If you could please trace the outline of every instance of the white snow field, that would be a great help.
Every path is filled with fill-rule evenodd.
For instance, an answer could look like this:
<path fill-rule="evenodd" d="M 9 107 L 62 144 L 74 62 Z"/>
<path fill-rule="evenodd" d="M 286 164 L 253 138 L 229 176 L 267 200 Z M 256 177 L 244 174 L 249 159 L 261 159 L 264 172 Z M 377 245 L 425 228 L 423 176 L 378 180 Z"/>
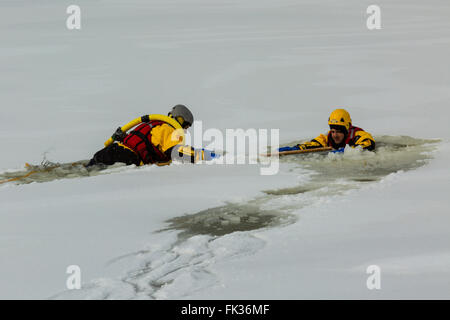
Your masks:
<path fill-rule="evenodd" d="M 43 159 L 64 164 L 91 157 L 118 126 L 144 114 L 166 114 L 175 103 L 187 104 L 205 129 L 249 128 L 280 129 L 280 144 L 309 139 L 327 131 L 328 114 L 341 105 L 351 113 L 354 124 L 370 131 L 381 144 L 376 154 L 349 149 L 342 155 L 300 156 L 282 160 L 277 175 L 262 176 L 259 165 L 230 165 L 208 164 L 111 168 L 107 174 L 26 184 L 0 183 L 0 299 L 417 299 L 450 299 L 450 142 L 449 138 L 450 96 L 450 2 L 446 0 L 419 1 L 313 0 L 162 0 L 46 1 L 4 0 L 0 1 L 0 136 L 2 140 L 0 175 L 23 168 L 25 162 L 38 165 Z M 81 30 L 68 30 L 66 7 L 76 3 L 81 9 Z M 368 30 L 366 8 L 373 3 L 381 8 L 381 30 Z M 66 285 L 69 265 L 80 266 L 82 289 L 69 291 Z M 367 267 L 379 266 L 381 288 L 369 290 Z"/>

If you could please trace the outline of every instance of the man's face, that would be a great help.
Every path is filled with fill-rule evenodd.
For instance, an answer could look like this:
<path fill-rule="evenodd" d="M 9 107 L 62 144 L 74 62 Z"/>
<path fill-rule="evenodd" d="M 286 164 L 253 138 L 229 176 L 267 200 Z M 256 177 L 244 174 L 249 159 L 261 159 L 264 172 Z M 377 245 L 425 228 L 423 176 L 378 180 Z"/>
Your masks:
<path fill-rule="evenodd" d="M 338 144 L 342 143 L 345 137 L 345 134 L 341 131 L 334 129 L 330 129 L 331 136 L 335 143 Z"/>

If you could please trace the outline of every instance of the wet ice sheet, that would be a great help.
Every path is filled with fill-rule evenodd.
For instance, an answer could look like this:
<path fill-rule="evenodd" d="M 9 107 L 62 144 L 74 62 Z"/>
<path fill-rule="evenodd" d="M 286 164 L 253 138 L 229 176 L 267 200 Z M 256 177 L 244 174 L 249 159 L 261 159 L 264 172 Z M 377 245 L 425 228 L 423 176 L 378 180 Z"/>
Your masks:
<path fill-rule="evenodd" d="M 24 170 L 17 170 L 0 173 L 0 184 L 4 184 L 8 183 L 19 184 L 39 183 L 48 182 L 61 179 L 69 179 L 93 176 L 110 172 L 118 168 L 124 167 L 124 165 L 119 163 L 112 166 L 106 166 L 98 165 L 89 167 L 85 167 L 90 160 L 82 160 L 71 163 L 57 163 L 44 160 L 40 165 L 34 165 L 26 164 Z"/>
<path fill-rule="evenodd" d="M 239 231 L 246 231 L 275 226 L 295 221 L 296 217 L 293 212 L 317 202 L 326 197 L 340 195 L 348 191 L 359 187 L 363 184 L 376 181 L 394 172 L 411 170 L 421 166 L 432 157 L 431 153 L 435 148 L 439 140 L 427 140 L 401 136 L 397 137 L 387 136 L 376 137 L 377 147 L 375 152 L 365 151 L 348 147 L 344 153 L 309 154 L 284 156 L 281 160 L 298 164 L 299 169 L 309 169 L 310 180 L 297 186 L 287 188 L 264 191 L 265 195 L 244 203 L 231 203 L 218 207 L 206 209 L 194 214 L 186 215 L 168 220 L 169 228 L 162 230 L 181 230 L 180 238 L 201 234 L 217 236 Z"/>
<path fill-rule="evenodd" d="M 373 152 L 364 151 L 347 147 L 344 153 L 329 153 L 325 155 L 312 153 L 298 156 L 292 155 L 283 157 L 282 160 L 295 163 L 304 168 L 310 169 L 314 171 L 316 175 L 313 181 L 332 181 L 336 179 L 345 179 L 359 181 L 372 181 L 377 180 L 391 173 L 396 172 L 401 170 L 405 171 L 414 169 L 423 165 L 425 161 L 431 158 L 430 152 L 435 149 L 436 144 L 440 140 L 430 140 L 420 139 L 404 136 L 381 136 L 375 137 L 376 143 L 376 150 Z"/>

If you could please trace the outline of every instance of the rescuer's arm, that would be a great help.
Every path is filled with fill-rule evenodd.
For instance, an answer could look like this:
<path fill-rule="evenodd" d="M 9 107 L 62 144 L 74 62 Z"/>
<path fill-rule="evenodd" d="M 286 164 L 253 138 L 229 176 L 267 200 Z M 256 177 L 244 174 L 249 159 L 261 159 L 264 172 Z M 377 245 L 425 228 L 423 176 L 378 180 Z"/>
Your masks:
<path fill-rule="evenodd" d="M 214 151 L 202 149 L 196 149 L 190 146 L 184 146 L 178 145 L 171 148 L 166 151 L 166 155 L 171 159 L 175 158 L 176 159 L 182 162 L 186 162 L 195 163 L 204 160 L 211 160 L 218 157 L 218 156 Z M 176 153 L 174 158 L 173 152 L 177 152 Z"/>
<path fill-rule="evenodd" d="M 210 160 L 218 156 L 212 151 L 203 149 L 195 149 L 190 146 L 180 144 L 181 141 L 179 136 L 175 130 L 171 127 L 165 124 L 158 128 L 153 129 L 152 134 L 152 143 L 158 146 L 162 152 L 164 152 L 167 157 L 172 160 L 178 160 L 184 162 L 189 162 L 193 163 L 204 160 Z"/>
<path fill-rule="evenodd" d="M 359 146 L 366 150 L 373 151 L 375 148 L 375 141 L 371 134 L 367 132 L 363 131 L 360 131 L 356 132 L 355 137 L 353 140 L 353 145 L 354 147 Z"/>
<path fill-rule="evenodd" d="M 285 147 L 279 148 L 279 152 L 297 150 L 303 150 L 319 148 L 326 147 L 328 143 L 328 137 L 322 134 L 320 135 L 314 139 L 308 142 L 300 144 L 295 145 L 297 146 L 289 147 Z"/>
<path fill-rule="evenodd" d="M 308 142 L 301 144 L 299 144 L 297 145 L 300 150 L 305 150 L 310 149 L 321 148 L 326 147 L 328 143 L 328 139 L 326 135 L 322 134 L 319 135 L 319 136 L 312 140 Z"/>
<path fill-rule="evenodd" d="M 303 150 L 321 148 L 326 147 L 328 144 L 328 138 L 326 135 L 322 134 L 321 135 L 314 139 L 308 142 L 302 143 L 300 143 L 292 147 L 283 147 L 277 150 L 280 151 L 278 152 L 297 150 Z"/>

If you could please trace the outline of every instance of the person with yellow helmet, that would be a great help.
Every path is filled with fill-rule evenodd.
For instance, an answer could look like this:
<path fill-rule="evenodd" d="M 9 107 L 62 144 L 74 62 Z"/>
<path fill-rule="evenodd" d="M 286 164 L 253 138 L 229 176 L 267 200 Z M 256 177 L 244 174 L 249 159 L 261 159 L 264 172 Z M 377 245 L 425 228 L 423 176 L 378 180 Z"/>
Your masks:
<path fill-rule="evenodd" d="M 119 162 L 128 165 L 134 164 L 138 166 L 146 164 L 157 164 L 161 165 L 171 163 L 173 151 L 176 151 L 179 159 L 185 160 L 187 158 L 190 162 L 194 163 L 200 160 L 210 160 L 216 157 L 215 153 L 211 151 L 202 149 L 196 149 L 182 144 L 182 137 L 178 133 L 176 127 L 180 127 L 186 131 L 193 123 L 194 119 L 190 110 L 185 105 L 177 105 L 172 108 L 167 117 L 161 115 L 155 120 L 152 119 L 153 116 L 143 116 L 140 124 L 132 131 L 128 134 L 124 133 L 121 128 L 112 136 L 111 143 L 101 150 L 96 153 L 86 166 L 101 165 L 111 165 Z"/>
<path fill-rule="evenodd" d="M 349 113 L 344 109 L 336 109 L 329 115 L 328 124 L 330 129 L 327 135 L 321 134 L 311 141 L 297 145 L 293 147 L 288 147 L 280 148 L 279 151 L 303 150 L 327 147 L 332 147 L 333 149 L 342 151 L 345 146 L 348 145 L 352 147 L 357 147 L 359 146 L 366 150 L 373 151 L 375 148 L 375 141 L 371 134 L 358 127 L 352 125 L 352 121 Z"/>

